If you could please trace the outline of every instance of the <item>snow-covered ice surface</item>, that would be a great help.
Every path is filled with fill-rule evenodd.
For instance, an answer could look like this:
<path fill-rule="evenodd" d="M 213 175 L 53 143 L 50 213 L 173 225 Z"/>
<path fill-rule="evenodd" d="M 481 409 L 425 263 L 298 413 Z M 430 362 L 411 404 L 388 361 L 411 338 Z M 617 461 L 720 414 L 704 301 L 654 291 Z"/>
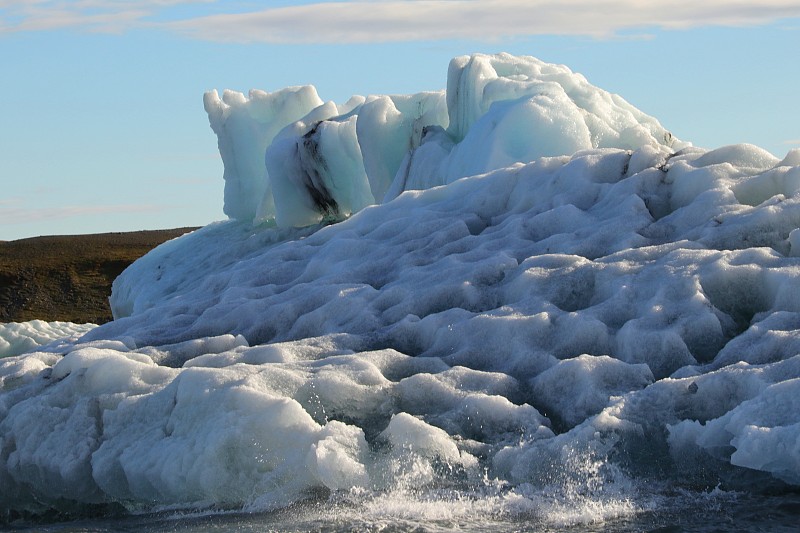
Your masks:
<path fill-rule="evenodd" d="M 230 218 L 159 246 L 118 277 L 111 301 L 116 320 L 53 348 L 4 359 L 0 367 L 0 503 L 7 521 L 52 509 L 63 514 L 119 509 L 129 512 L 259 512 L 311 504 L 325 521 L 349 513 L 386 523 L 463 525 L 464 520 L 522 520 L 544 528 L 621 523 L 673 504 L 689 508 L 797 491 L 800 480 L 800 150 L 781 159 L 753 145 L 735 145 L 707 151 L 676 139 L 653 119 L 566 69 L 529 58 L 475 55 L 451 61 L 446 92 L 405 96 L 355 97 L 342 106 L 321 102 L 312 87 L 206 96 L 205 105 L 225 163 L 225 207 Z"/>
<path fill-rule="evenodd" d="M 0 323 L 0 358 L 17 355 L 40 347 L 55 341 L 72 341 L 97 326 L 93 324 L 78 324 L 67 322 L 48 322 L 40 320 L 34 320 L 29 322 L 17 323 Z"/>

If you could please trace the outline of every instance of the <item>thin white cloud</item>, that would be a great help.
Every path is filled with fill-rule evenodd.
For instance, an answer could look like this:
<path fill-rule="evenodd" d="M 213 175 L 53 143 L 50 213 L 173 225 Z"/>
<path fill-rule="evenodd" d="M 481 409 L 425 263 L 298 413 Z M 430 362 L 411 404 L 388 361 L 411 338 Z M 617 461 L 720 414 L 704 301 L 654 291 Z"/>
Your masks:
<path fill-rule="evenodd" d="M 267 9 L 249 13 L 214 15 L 169 23 L 172 29 L 198 39 L 226 42 L 300 43 L 356 43 L 456 39 L 476 39 L 487 40 L 528 35 L 582 35 L 596 37 L 609 37 L 626 30 L 645 28 L 681 29 L 709 25 L 738 26 L 762 24 L 785 18 L 800 17 L 800 3 L 783 0 L 768 0 L 757 2 L 714 0 L 703 2 L 685 0 L 656 2 L 637 0 L 416 0 L 405 1 L 357 1 L 322 3 Z"/>
<path fill-rule="evenodd" d="M 2 202 L 0 206 L 0 224 L 10 225 L 19 224 L 28 224 L 32 222 L 47 220 L 61 220 L 94 215 L 133 213 L 152 213 L 172 210 L 175 206 L 144 204 L 81 206 L 37 207 L 11 207 L 7 205 L 11 202 Z"/>
<path fill-rule="evenodd" d="M 782 144 L 787 145 L 791 145 L 800 146 L 800 138 L 796 139 L 792 139 L 783 141 Z"/>
<path fill-rule="evenodd" d="M 477 39 L 490 41 L 502 38 L 530 35 L 579 35 L 608 38 L 623 32 L 645 28 L 682 29 L 703 26 L 747 26 L 800 17 L 800 3 L 795 0 L 765 0 L 759 1 L 727 0 L 664 0 L 658 3 L 647 0 L 356 0 L 283 6 L 242 13 L 225 12 L 227 4 L 213 1 L 213 15 L 187 16 L 186 12 L 208 2 L 200 0 L 79 0 L 70 2 L 49 0 L 0 0 L 0 32 L 71 28 L 87 31 L 122 31 L 135 27 L 157 27 L 201 40 L 247 43 L 360 43 L 455 39 Z M 169 11 L 180 4 L 185 9 Z"/>
<path fill-rule="evenodd" d="M 132 28 L 148 25 L 147 19 L 157 16 L 168 8 L 184 4 L 203 4 L 214 0 L 71 0 L 0 0 L 0 33 L 70 29 L 85 31 L 111 33 L 121 33 Z"/>
<path fill-rule="evenodd" d="M 133 25 L 137 24 L 146 13 L 142 11 L 125 11 L 114 13 L 85 14 L 68 11 L 47 11 L 27 18 L 14 27 L 14 31 L 43 31 L 67 28 L 80 28 L 92 31 L 108 33 L 122 33 Z"/>

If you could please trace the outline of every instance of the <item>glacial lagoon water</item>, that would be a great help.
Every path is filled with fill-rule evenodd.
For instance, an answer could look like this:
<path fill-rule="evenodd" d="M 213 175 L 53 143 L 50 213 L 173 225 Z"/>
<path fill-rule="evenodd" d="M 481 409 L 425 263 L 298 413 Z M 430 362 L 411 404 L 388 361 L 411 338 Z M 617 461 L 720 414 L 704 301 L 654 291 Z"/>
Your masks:
<path fill-rule="evenodd" d="M 554 488 L 555 493 L 531 487 L 527 494 L 494 486 L 478 493 L 452 489 L 435 491 L 406 489 L 383 493 L 360 491 L 318 494 L 284 508 L 268 512 L 210 509 L 192 511 L 167 509 L 132 514 L 124 509 L 96 509 L 96 515 L 70 519 L 63 515 L 53 522 L 52 518 L 22 519 L 7 525 L 10 531 L 30 531 L 56 533 L 169 532 L 179 533 L 336 532 L 437 532 L 458 531 L 480 533 L 543 532 L 575 533 L 582 532 L 695 532 L 699 533 L 744 531 L 795 532 L 800 524 L 800 492 L 780 491 L 773 494 L 757 494 L 719 489 L 692 490 L 661 482 L 659 486 L 629 487 L 630 493 L 604 494 L 603 486 L 575 487 L 573 494 L 565 495 L 562 488 Z"/>

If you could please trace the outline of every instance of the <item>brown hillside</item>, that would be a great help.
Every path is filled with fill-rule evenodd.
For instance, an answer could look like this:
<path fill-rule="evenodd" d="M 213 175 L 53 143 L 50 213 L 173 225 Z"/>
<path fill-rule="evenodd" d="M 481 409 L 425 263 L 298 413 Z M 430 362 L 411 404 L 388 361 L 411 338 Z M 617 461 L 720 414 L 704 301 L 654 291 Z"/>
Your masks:
<path fill-rule="evenodd" d="M 100 324 L 112 320 L 108 299 L 113 281 L 127 266 L 159 244 L 197 228 L 180 228 L 178 229 L 68 236 L 50 236 L 0 242 L 0 322 L 20 322 L 36 319 L 82 323 L 91 322 Z"/>

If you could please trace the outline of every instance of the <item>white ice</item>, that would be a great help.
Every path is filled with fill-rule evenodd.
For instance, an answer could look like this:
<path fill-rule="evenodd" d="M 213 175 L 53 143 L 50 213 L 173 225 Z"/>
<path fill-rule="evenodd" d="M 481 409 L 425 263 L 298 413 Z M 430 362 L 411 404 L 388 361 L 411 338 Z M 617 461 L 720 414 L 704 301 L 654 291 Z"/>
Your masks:
<path fill-rule="evenodd" d="M 306 226 L 324 220 L 345 217 L 369 204 L 392 198 L 404 190 L 424 189 L 540 157 L 569 155 L 583 149 L 614 147 L 633 150 L 647 144 L 659 144 L 676 149 L 686 146 L 653 119 L 619 97 L 589 84 L 584 77 L 560 65 L 547 64 L 535 58 L 480 54 L 455 58 L 450 64 L 446 92 L 393 96 L 354 97 L 342 106 L 320 100 L 312 86 L 290 88 L 272 93 L 251 91 L 249 96 L 226 90 L 221 99 L 216 91 L 206 93 L 204 103 L 212 129 L 216 132 L 225 168 L 225 213 L 236 220 L 274 220 L 280 226 Z"/>
<path fill-rule="evenodd" d="M 508 509 L 539 505 L 547 497 L 563 509 L 585 509 L 582 520 L 635 511 L 636 480 L 690 487 L 722 486 L 755 491 L 800 485 L 800 150 L 781 159 L 751 144 L 704 150 L 676 140 L 654 120 L 561 66 L 504 55 L 454 59 L 445 93 L 355 98 L 343 106 L 321 103 L 312 88 L 205 99 L 225 163 L 226 211 L 232 218 L 166 243 L 133 264 L 115 282 L 111 302 L 117 320 L 50 349 L 4 359 L 0 369 L 0 502 L 4 509 L 28 510 L 112 501 L 136 509 L 170 506 L 262 509 L 282 506 L 320 491 L 357 495 L 433 489 L 493 493 Z"/>
<path fill-rule="evenodd" d="M 71 338 L 75 339 L 96 326 L 95 324 L 76 324 L 68 322 L 47 322 L 40 319 L 22 323 L 0 323 L 0 358 L 16 355 L 26 352 L 58 340 Z"/>

